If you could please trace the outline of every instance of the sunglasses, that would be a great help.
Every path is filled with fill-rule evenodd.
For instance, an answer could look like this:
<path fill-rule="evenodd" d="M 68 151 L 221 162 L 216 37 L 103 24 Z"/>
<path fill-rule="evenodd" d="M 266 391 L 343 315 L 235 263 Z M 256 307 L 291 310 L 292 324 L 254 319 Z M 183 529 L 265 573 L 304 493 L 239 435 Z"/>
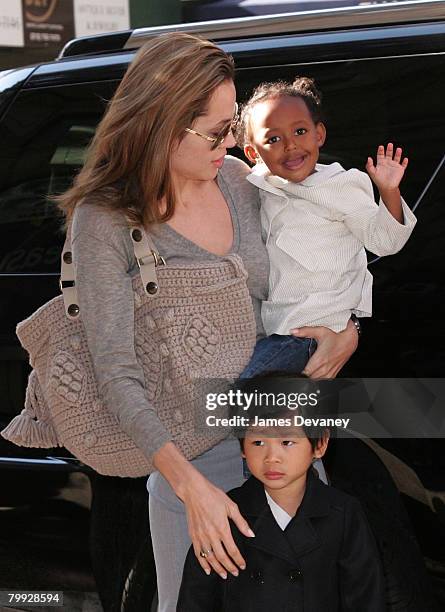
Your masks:
<path fill-rule="evenodd" d="M 211 149 L 212 151 L 216 149 L 223 144 L 224 140 L 226 139 L 230 132 L 233 132 L 236 128 L 238 120 L 238 106 L 235 102 L 235 112 L 232 121 L 222 128 L 220 132 L 215 136 L 210 136 L 193 129 L 189 128 L 185 128 L 186 132 L 196 135 L 212 143 Z"/>

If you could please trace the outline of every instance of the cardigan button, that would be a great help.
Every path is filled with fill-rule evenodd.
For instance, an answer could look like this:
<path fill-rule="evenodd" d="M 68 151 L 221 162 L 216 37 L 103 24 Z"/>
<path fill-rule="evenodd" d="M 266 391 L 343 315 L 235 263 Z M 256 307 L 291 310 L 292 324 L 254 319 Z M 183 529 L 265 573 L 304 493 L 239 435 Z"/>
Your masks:
<path fill-rule="evenodd" d="M 291 582 L 295 582 L 301 579 L 302 577 L 302 571 L 299 569 L 294 569 L 289 572 L 289 579 Z"/>
<path fill-rule="evenodd" d="M 264 584 L 264 578 L 262 570 L 256 569 L 258 570 L 252 570 L 250 574 L 251 579 L 260 584 Z"/>

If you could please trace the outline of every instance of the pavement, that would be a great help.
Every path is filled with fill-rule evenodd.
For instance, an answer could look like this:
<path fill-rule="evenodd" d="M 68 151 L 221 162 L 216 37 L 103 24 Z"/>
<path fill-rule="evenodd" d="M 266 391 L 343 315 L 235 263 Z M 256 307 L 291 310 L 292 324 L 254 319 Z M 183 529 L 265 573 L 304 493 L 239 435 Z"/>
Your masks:
<path fill-rule="evenodd" d="M 25 481 L 23 474 L 12 473 L 8 475 L 2 472 L 2 488 L 0 492 L 0 589 L 3 593 L 9 591 L 62 591 L 64 596 L 63 606 L 26 606 L 19 604 L 13 607 L 5 606 L 3 596 L 0 606 L 0 612 L 55 612 L 60 609 L 69 612 L 103 612 L 93 578 L 89 553 L 89 511 L 91 500 L 89 481 L 85 475 L 77 473 L 61 477 L 60 483 L 54 478 L 54 491 L 51 496 L 44 490 L 45 478 L 51 483 L 51 475 L 31 473 Z M 19 498 L 22 490 L 24 499 Z"/>

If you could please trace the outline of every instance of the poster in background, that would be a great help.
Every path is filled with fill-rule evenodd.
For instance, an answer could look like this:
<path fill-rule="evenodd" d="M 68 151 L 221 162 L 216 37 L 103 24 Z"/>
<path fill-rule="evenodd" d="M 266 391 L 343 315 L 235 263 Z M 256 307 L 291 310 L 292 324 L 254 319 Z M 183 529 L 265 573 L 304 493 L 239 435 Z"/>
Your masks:
<path fill-rule="evenodd" d="M 60 47 L 75 36 L 74 23 L 73 0 L 22 0 L 23 12 L 24 32 L 25 46 L 43 46 L 47 44 L 56 45 Z"/>
<path fill-rule="evenodd" d="M 74 16 L 76 36 L 90 36 L 96 34 L 130 29 L 129 4 L 128 0 L 74 0 Z"/>
<path fill-rule="evenodd" d="M 130 19 L 129 0 L 0 0 L 0 46 L 11 47 L 39 47 L 54 46 L 61 49 L 66 42 L 76 37 L 87 36 L 115 31 L 128 30 L 130 26 Z"/>
<path fill-rule="evenodd" d="M 5 46 L 16 47 L 24 47 L 24 39 L 22 15 L 22 0 L 0 0 L 0 44 Z"/>

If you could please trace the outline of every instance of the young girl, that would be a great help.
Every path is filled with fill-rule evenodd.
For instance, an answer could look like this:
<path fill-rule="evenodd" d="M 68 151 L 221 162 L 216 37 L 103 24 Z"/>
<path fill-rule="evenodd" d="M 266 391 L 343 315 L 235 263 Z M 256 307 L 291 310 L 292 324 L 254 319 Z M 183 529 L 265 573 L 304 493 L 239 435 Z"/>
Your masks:
<path fill-rule="evenodd" d="M 248 180 L 260 189 L 262 226 L 270 259 L 269 298 L 262 304 L 262 318 L 268 337 L 257 343 L 253 357 L 241 376 L 252 377 L 259 373 L 279 370 L 302 371 L 316 346 L 315 339 L 290 336 L 291 330 L 307 326 L 325 326 L 337 332 L 346 328 L 349 318 L 372 316 L 372 277 L 368 270 L 365 248 L 380 256 L 397 253 L 407 241 L 416 222 L 415 217 L 400 195 L 399 185 L 409 161 L 399 147 L 395 151 L 392 144 L 378 146 L 376 166 L 370 157 L 365 167 L 380 193 L 380 205 L 375 204 L 371 181 L 366 174 L 356 169 L 346 171 L 338 162 L 327 165 L 317 163 L 320 149 L 326 139 L 326 128 L 322 119 L 321 96 L 312 79 L 298 76 L 292 84 L 284 82 L 266 83 L 259 86 L 243 107 L 238 130 L 238 143 L 255 166 Z"/>

